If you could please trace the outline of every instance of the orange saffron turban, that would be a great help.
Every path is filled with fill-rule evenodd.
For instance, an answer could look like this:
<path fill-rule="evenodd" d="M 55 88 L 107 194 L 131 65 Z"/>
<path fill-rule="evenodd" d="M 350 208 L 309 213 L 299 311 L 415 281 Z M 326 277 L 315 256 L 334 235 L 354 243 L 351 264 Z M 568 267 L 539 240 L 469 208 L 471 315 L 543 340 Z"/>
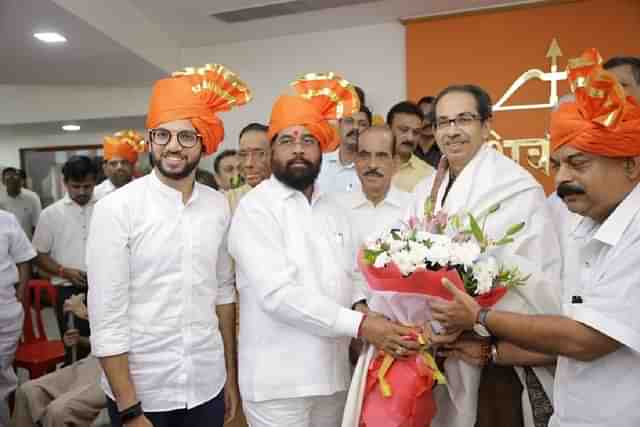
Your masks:
<path fill-rule="evenodd" d="M 157 127 L 161 124 L 176 120 L 189 119 L 203 138 L 203 148 L 206 155 L 214 153 L 224 138 L 224 129 L 222 121 L 218 118 L 216 113 L 222 111 L 229 111 L 232 107 L 242 105 L 251 100 L 251 91 L 235 74 L 221 65 L 215 64 L 208 64 L 201 68 L 186 68 L 184 72 L 173 73 L 172 77 L 163 79 L 156 82 L 153 88 L 146 125 L 149 129 Z"/>
<path fill-rule="evenodd" d="M 145 148 L 144 137 L 134 130 L 123 130 L 113 134 L 112 136 L 107 136 L 103 138 L 103 145 L 104 159 L 108 161 L 116 157 L 125 159 L 132 164 L 136 164 L 139 153 L 143 152 Z"/>
<path fill-rule="evenodd" d="M 306 127 L 318 141 L 323 152 L 332 152 L 340 145 L 340 137 L 335 127 L 328 121 L 348 117 L 359 111 L 360 105 L 359 98 L 352 84 L 333 73 L 320 74 L 310 73 L 291 83 L 297 95 L 282 95 L 276 101 L 272 109 L 268 134 L 269 140 L 286 128 L 298 125 Z"/>
<path fill-rule="evenodd" d="M 602 59 L 596 49 L 590 49 L 580 57 L 569 61 L 568 70 L 568 78 L 576 97 L 576 102 L 562 104 L 551 116 L 551 145 L 554 152 L 566 144 L 570 145 L 581 151 L 607 157 L 625 157 L 640 156 L 640 107 L 631 97 L 625 98 L 624 90 L 613 75 L 602 68 Z"/>

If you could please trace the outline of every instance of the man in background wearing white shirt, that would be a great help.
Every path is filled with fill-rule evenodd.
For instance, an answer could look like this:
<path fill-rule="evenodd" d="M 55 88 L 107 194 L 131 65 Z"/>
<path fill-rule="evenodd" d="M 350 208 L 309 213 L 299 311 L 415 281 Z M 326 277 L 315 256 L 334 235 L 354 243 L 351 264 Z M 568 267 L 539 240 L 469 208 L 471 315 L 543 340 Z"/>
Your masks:
<path fill-rule="evenodd" d="M 355 167 L 362 186 L 362 191 L 346 192 L 335 194 L 336 201 L 347 209 L 356 245 L 360 247 L 366 239 L 389 229 L 398 223 L 403 217 L 413 198 L 412 194 L 400 190 L 391 185 L 394 169 L 395 141 L 392 131 L 386 126 L 375 126 L 365 130 L 360 136 L 356 148 Z"/>
<path fill-rule="evenodd" d="M 251 95 L 238 79 L 227 87 L 218 87 L 219 81 L 236 77 L 222 66 L 214 68 L 203 67 L 198 74 L 178 74 L 154 83 L 147 120 L 149 148 L 154 167 L 151 173 L 132 182 L 99 202 L 92 223 L 87 255 L 90 282 L 88 307 L 92 329 L 91 342 L 94 355 L 99 359 L 104 372 L 102 385 L 108 397 L 107 404 L 113 426 L 221 427 L 225 420 L 225 405 L 229 422 L 235 417 L 239 403 L 235 350 L 235 293 L 232 261 L 227 252 L 225 243 L 230 217 L 230 211 L 224 195 L 195 181 L 196 170 L 202 156 L 213 154 L 223 139 L 224 127 L 216 112 L 246 103 Z"/>
<path fill-rule="evenodd" d="M 11 167 L 7 167 L 2 172 L 2 182 L 5 186 L 0 191 L 0 208 L 14 214 L 18 220 L 28 238 L 31 239 L 42 209 L 40 200 L 37 194 L 34 192 L 22 187 L 21 171 Z"/>
<path fill-rule="evenodd" d="M 68 326 L 63 313 L 63 304 L 70 296 L 86 292 L 87 286 L 85 252 L 91 217 L 95 203 L 93 192 L 96 182 L 97 168 L 92 160 L 86 156 L 73 156 L 64 164 L 62 171 L 67 192 L 64 198 L 54 203 L 43 210 L 33 238 L 33 245 L 38 253 L 37 266 L 51 275 L 51 282 L 58 290 L 56 313 L 61 335 L 65 333 Z M 89 337 L 89 326 L 87 321 L 77 318 L 75 326 L 83 337 Z M 89 355 L 89 347 L 79 346 L 77 356 L 81 358 Z M 65 363 L 69 365 L 72 361 L 71 348 L 66 347 Z"/>
<path fill-rule="evenodd" d="M 17 347 L 23 328 L 23 309 L 21 303 L 24 297 L 27 283 L 31 276 L 31 268 L 29 261 L 35 258 L 36 254 L 13 214 L 6 212 L 0 211 L 0 425 L 5 426 L 9 425 L 8 407 L 6 403 L 6 398 L 15 388 L 17 384 L 17 379 L 12 365 Z M 16 291 L 16 282 L 18 286 Z"/>
<path fill-rule="evenodd" d="M 335 151 L 323 154 L 322 165 L 321 171 L 318 177 L 317 182 L 319 189 L 326 193 L 359 191 L 361 188 L 360 181 L 356 172 L 354 162 L 359 134 L 372 125 L 372 113 L 366 106 L 361 105 L 359 111 L 355 112 L 351 117 L 343 117 L 338 121 L 341 140 L 340 147 Z"/>
<path fill-rule="evenodd" d="M 322 152 L 338 143 L 338 136 L 327 120 L 337 118 L 336 105 L 340 102 L 347 116 L 359 107 L 356 95 L 340 100 L 284 95 L 277 100 L 272 111 L 268 136 L 272 143 L 272 177 L 255 188 L 242 199 L 235 213 L 229 235 L 229 250 L 236 262 L 237 285 L 240 296 L 239 379 L 245 414 L 251 427 L 334 427 L 340 425 L 350 376 L 348 346 L 351 338 L 363 337 L 381 349 L 401 356 L 417 346 L 401 338 L 410 333 L 410 329 L 392 323 L 383 318 L 350 309 L 353 303 L 362 298 L 353 285 L 352 277 L 355 255 L 350 237 L 351 231 L 343 209 L 320 192 L 314 185 L 320 169 Z M 338 80 L 351 87 L 347 82 L 329 74 L 326 79 L 313 79 L 316 89 L 334 90 Z M 351 91 L 341 90 L 341 94 L 346 97 Z"/>
<path fill-rule="evenodd" d="M 144 149 L 144 138 L 134 130 L 122 130 L 104 138 L 103 145 L 104 161 L 103 168 L 106 179 L 96 187 L 94 191 L 96 200 L 99 200 L 117 189 L 131 182 L 133 175 L 135 165 L 138 159 L 138 154 Z"/>

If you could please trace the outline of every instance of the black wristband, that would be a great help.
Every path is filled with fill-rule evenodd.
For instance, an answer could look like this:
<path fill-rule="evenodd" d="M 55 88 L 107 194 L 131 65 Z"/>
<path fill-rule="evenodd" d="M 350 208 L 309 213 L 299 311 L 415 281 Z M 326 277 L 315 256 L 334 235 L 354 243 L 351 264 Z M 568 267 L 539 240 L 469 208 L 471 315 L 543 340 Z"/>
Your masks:
<path fill-rule="evenodd" d="M 120 421 L 123 425 L 132 420 L 144 414 L 142 407 L 141 402 L 138 402 L 132 406 L 121 411 L 119 411 L 119 415 Z"/>

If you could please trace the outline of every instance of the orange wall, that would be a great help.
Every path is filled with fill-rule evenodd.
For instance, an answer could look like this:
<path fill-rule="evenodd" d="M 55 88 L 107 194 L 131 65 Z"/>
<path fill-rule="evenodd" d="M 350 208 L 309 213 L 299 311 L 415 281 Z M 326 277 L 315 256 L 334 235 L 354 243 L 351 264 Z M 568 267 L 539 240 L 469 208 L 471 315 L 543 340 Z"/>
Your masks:
<path fill-rule="evenodd" d="M 548 72 L 551 64 L 545 56 L 552 39 L 556 37 L 564 56 L 559 59 L 559 71 L 564 70 L 568 59 L 578 56 L 588 47 L 597 47 L 604 58 L 621 55 L 640 56 L 640 0 L 587 0 L 574 2 L 482 12 L 471 14 L 411 21 L 406 24 L 407 52 L 407 83 L 409 99 L 416 100 L 425 95 L 434 95 L 449 84 L 473 83 L 481 86 L 489 92 L 495 103 L 519 75 L 529 69 L 536 68 Z M 532 138 L 543 137 L 548 125 L 549 110 L 496 112 L 493 127 L 503 138 Z M 531 81 L 520 89 L 506 104 L 548 103 L 549 99 L 549 83 Z M 549 192 L 552 188 L 552 179 L 536 171 L 532 171 Z M 560 82 L 559 95 L 569 92 L 566 82 Z M 521 162 L 527 157 L 524 149 L 520 154 Z"/>

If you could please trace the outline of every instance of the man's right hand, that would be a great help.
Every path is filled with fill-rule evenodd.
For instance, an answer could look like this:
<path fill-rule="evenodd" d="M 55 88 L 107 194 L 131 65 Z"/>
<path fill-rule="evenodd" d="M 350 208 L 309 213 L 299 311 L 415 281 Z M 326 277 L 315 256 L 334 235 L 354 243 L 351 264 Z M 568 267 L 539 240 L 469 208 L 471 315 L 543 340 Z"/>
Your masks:
<path fill-rule="evenodd" d="M 86 272 L 76 269 L 64 268 L 64 277 L 70 280 L 74 285 L 82 287 L 87 287 L 87 279 Z"/>
<path fill-rule="evenodd" d="M 126 427 L 153 427 L 153 425 L 150 420 L 143 415 L 141 415 L 128 422 L 123 425 Z"/>
<path fill-rule="evenodd" d="M 420 346 L 415 340 L 406 339 L 414 333 L 414 329 L 392 322 L 381 316 L 373 316 L 369 315 L 365 318 L 361 328 L 361 337 L 365 339 L 377 348 L 395 357 L 406 357 L 418 351 Z"/>

